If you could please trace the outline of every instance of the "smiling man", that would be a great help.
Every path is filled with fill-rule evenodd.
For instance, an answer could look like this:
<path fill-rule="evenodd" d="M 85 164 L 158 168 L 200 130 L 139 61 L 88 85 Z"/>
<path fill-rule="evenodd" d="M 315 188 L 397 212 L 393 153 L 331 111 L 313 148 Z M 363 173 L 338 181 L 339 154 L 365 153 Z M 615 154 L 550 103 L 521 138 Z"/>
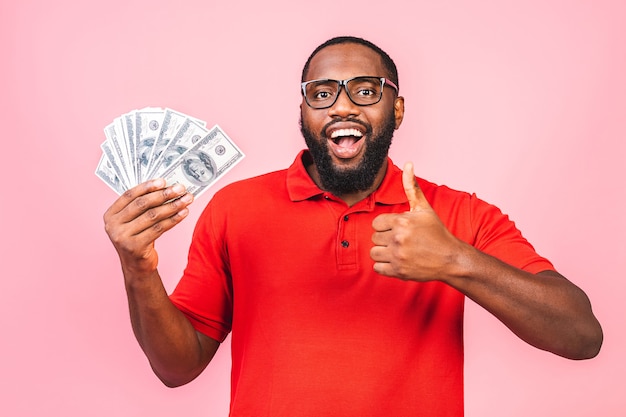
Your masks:
<path fill-rule="evenodd" d="M 313 179 L 324 189 L 343 199 L 350 205 L 366 196 L 378 187 L 386 171 L 388 150 L 391 143 L 394 130 L 400 126 L 404 113 L 404 100 L 398 95 L 397 72 L 391 59 L 382 51 L 378 52 L 367 44 L 339 43 L 340 37 L 337 44 L 330 43 L 323 45 L 314 52 L 304 68 L 302 82 L 302 91 L 305 104 L 301 106 L 301 131 L 315 163 L 307 165 L 307 170 Z M 372 73 L 362 74 L 365 67 Z"/>
<path fill-rule="evenodd" d="M 449 189 L 415 177 L 410 162 L 401 171 L 387 156 L 394 132 L 402 123 L 404 108 L 395 64 L 383 50 L 361 38 L 339 37 L 322 44 L 312 53 L 302 72 L 301 131 L 308 146 L 287 169 L 232 184 L 217 192 L 197 222 L 186 269 L 174 293 L 167 296 L 157 270 L 156 239 L 185 218 L 193 198 L 179 184 L 168 188 L 161 179 L 146 182 L 125 193 L 105 213 L 105 227 L 120 256 L 135 334 L 158 377 L 168 386 L 184 385 L 202 372 L 228 334 L 232 332 L 231 416 L 267 417 L 330 416 L 463 416 L 463 307 L 466 296 L 487 309 L 527 343 L 570 359 L 595 357 L 602 343 L 602 332 L 584 292 L 557 272 L 548 260 L 540 256 L 500 210 L 470 194 Z"/>

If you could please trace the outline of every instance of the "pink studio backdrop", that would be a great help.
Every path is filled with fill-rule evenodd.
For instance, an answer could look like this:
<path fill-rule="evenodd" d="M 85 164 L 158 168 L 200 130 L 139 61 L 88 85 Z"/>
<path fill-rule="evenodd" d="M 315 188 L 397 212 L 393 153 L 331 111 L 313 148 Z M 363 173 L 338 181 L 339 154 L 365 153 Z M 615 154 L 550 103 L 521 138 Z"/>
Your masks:
<path fill-rule="evenodd" d="M 102 228 L 102 214 L 116 195 L 94 175 L 105 125 L 122 113 L 145 106 L 167 106 L 220 125 L 246 153 L 246 158 L 194 204 L 190 218 L 158 242 L 165 285 L 172 290 L 184 266 L 193 224 L 215 190 L 230 182 L 287 166 L 304 143 L 298 132 L 300 70 L 311 49 L 331 36 L 350 33 L 368 38 L 387 50 L 398 64 L 407 113 L 391 151 L 395 163 L 414 160 L 418 176 L 477 194 L 508 212 L 539 252 L 549 257 L 564 274 L 586 290 L 605 331 L 605 343 L 599 358 L 584 362 L 567 361 L 525 345 L 487 313 L 468 301 L 466 317 L 466 415 L 470 417 L 539 416 L 623 416 L 625 412 L 626 336 L 623 295 L 625 291 L 626 179 L 626 5 L 620 1 L 410 1 L 391 3 L 369 1 L 265 2 L 114 0 L 106 2 L 21 0 L 0 3 L 2 174 L 4 185 L 0 207 L 2 299 L 0 310 L 2 337 L 0 361 L 0 414 L 7 416 L 227 416 L 229 391 L 229 345 L 228 340 L 205 373 L 190 385 L 174 390 L 163 387 L 153 375 L 131 332 L 118 260 Z"/>

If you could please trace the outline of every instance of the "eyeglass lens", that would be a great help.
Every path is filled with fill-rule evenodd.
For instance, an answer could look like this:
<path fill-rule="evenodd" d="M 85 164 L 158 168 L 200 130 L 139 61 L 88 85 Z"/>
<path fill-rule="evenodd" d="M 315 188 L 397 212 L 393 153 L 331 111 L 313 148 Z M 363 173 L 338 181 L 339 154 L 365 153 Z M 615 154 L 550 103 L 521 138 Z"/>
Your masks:
<path fill-rule="evenodd" d="M 346 90 L 350 99 L 356 104 L 364 106 L 374 104 L 380 101 L 382 96 L 382 87 L 383 83 L 381 79 L 376 77 L 356 77 L 345 82 Z M 342 81 L 332 80 L 322 80 L 311 82 L 306 84 L 305 91 L 306 102 L 313 108 L 324 108 L 332 106 L 335 102 L 340 92 Z"/>

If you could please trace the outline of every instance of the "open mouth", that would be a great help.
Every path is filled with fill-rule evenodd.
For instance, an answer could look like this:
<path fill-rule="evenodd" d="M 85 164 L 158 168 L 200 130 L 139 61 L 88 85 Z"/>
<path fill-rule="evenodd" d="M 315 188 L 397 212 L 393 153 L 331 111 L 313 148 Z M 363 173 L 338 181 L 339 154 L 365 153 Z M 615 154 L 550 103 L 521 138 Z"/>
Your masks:
<path fill-rule="evenodd" d="M 362 148 L 362 144 L 361 140 L 364 136 L 364 134 L 361 130 L 354 128 L 340 128 L 342 129 L 331 130 L 329 137 L 329 142 L 331 145 L 332 150 L 335 155 L 340 158 L 350 158 L 356 156 Z"/>
<path fill-rule="evenodd" d="M 348 129 L 339 129 L 332 132 L 330 136 L 331 140 L 336 144 L 340 146 L 343 144 L 349 146 L 353 144 L 359 140 L 363 137 L 363 133 L 356 129 L 352 128 Z"/>

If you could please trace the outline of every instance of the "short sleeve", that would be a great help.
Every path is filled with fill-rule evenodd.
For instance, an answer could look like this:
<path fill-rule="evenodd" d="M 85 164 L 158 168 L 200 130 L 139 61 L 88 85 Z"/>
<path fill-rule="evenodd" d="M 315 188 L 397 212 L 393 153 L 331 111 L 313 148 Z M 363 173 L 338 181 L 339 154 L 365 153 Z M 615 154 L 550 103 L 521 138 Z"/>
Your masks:
<path fill-rule="evenodd" d="M 224 340 L 230 331 L 232 324 L 232 285 L 227 252 L 225 248 L 224 237 L 224 215 L 217 207 L 213 200 L 205 209 L 197 222 L 188 254 L 188 262 L 183 275 L 170 297 L 173 303 L 190 321 L 196 330 L 220 342 Z"/>
<path fill-rule="evenodd" d="M 470 198 L 470 215 L 474 238 L 474 247 L 508 264 L 531 273 L 536 273 L 547 270 L 554 270 L 552 263 L 537 253 L 534 248 L 524 237 L 513 221 L 498 208 L 480 199 L 473 193 Z"/>

